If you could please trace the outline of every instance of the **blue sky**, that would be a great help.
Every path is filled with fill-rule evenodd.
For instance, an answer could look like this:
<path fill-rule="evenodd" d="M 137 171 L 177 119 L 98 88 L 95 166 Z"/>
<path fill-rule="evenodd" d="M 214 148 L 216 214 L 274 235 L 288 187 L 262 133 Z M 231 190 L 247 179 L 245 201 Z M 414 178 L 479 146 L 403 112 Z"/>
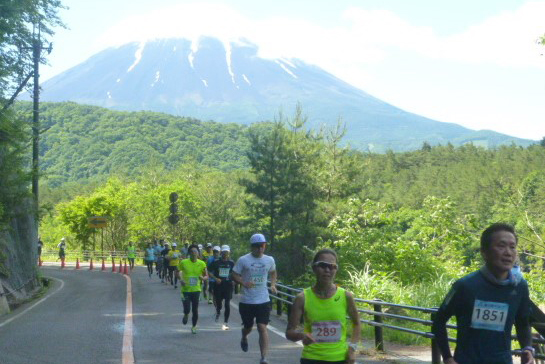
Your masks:
<path fill-rule="evenodd" d="M 195 38 L 202 34 L 222 37 L 225 41 L 244 37 L 257 44 L 263 57 L 277 57 L 298 58 L 321 67 L 342 79 L 383 100 L 404 109 L 439 121 L 452 122 L 474 129 L 489 129 L 524 138 L 541 139 L 545 134 L 545 55 L 545 48 L 535 44 L 539 35 L 545 34 L 545 1 L 485 0 L 460 0 L 456 1 L 434 0 L 334 0 L 273 0 L 194 1 L 176 0 L 63 0 L 70 9 L 61 11 L 61 16 L 70 29 L 59 29 L 54 39 L 54 49 L 49 58 L 51 65 L 42 68 L 42 81 L 76 65 L 102 49 L 128 42 L 163 37 L 180 37 Z"/>

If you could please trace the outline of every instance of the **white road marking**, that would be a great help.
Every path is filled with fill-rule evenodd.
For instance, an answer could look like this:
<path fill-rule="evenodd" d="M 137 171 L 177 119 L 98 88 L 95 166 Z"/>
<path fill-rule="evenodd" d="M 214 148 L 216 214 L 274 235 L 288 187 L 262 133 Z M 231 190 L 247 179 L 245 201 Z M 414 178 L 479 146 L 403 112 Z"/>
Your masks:
<path fill-rule="evenodd" d="M 267 327 L 270 331 L 274 333 L 287 340 L 285 333 L 284 333 L 278 329 L 273 326 L 269 324 Z M 231 301 L 230 303 L 231 307 L 232 307 L 238 310 L 238 305 Z M 298 341 L 294 343 L 298 345 L 302 347 L 303 347 L 303 345 L 301 341 Z"/>
<path fill-rule="evenodd" d="M 2 327 L 6 325 L 16 319 L 20 317 L 35 307 L 63 289 L 65 283 L 63 280 L 55 278 L 49 277 L 48 278 L 56 280 L 61 282 L 61 286 L 58 288 L 53 292 L 47 295 L 32 305 L 16 315 L 8 319 L 1 323 L 0 322 L 0 327 Z"/>
<path fill-rule="evenodd" d="M 133 342 L 133 332 L 132 309 L 132 294 L 131 279 L 129 275 L 124 275 L 127 280 L 127 288 L 126 309 L 124 331 L 123 337 L 122 358 L 122 364 L 130 364 L 134 363 Z"/>

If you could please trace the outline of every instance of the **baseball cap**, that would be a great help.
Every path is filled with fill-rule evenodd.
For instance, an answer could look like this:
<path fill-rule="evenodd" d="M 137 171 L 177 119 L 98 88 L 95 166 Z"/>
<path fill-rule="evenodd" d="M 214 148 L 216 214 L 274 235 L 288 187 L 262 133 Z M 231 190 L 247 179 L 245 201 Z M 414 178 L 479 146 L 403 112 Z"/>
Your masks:
<path fill-rule="evenodd" d="M 218 246 L 214 246 L 213 249 L 213 251 L 220 251 L 220 247 Z"/>
<path fill-rule="evenodd" d="M 202 244 L 198 244 L 199 251 L 200 250 L 203 248 Z"/>
<path fill-rule="evenodd" d="M 176 243 L 172 243 L 172 244 L 173 247 L 177 247 L 177 244 Z"/>
<path fill-rule="evenodd" d="M 212 247 L 212 243 L 208 243 L 207 242 L 206 247 Z"/>
<path fill-rule="evenodd" d="M 251 236 L 250 241 L 251 244 L 259 244 L 266 243 L 266 240 L 263 234 L 255 234 Z"/>
<path fill-rule="evenodd" d="M 221 248 L 221 252 L 227 251 L 225 252 L 230 252 L 230 248 L 229 245 L 222 245 Z"/>

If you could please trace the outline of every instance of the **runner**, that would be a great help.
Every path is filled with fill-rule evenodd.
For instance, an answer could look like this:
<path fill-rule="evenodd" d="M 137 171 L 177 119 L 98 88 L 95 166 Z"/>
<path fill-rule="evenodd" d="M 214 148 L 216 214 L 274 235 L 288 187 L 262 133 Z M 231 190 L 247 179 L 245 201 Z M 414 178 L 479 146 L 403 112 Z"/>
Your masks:
<path fill-rule="evenodd" d="M 161 282 L 164 283 L 168 284 L 168 279 L 169 279 L 168 275 L 169 259 L 168 254 L 170 250 L 170 248 L 169 243 L 165 242 L 163 250 L 162 249 L 161 255 L 163 258 L 162 268 L 161 277 Z M 165 281 L 166 278 L 166 283 Z"/>
<path fill-rule="evenodd" d="M 208 277 L 206 269 L 206 265 L 203 261 L 199 259 L 199 250 L 197 245 L 190 245 L 189 250 L 190 258 L 181 260 L 178 265 L 176 272 L 176 276 L 180 279 L 182 299 L 184 311 L 182 323 L 186 325 L 188 321 L 188 316 L 191 311 L 192 313 L 192 327 L 191 332 L 196 335 L 197 331 L 198 311 L 199 298 L 201 289 L 201 281 L 206 281 Z"/>
<path fill-rule="evenodd" d="M 155 250 L 155 254 L 156 274 L 161 278 L 162 265 L 163 259 L 161 253 L 164 248 L 164 242 L 162 238 L 159 242 L 155 241 L 154 250 Z"/>
<path fill-rule="evenodd" d="M 147 244 L 149 245 L 148 246 L 145 251 L 145 256 L 144 260 L 148 270 L 149 276 L 150 279 L 153 273 L 153 264 L 155 261 L 155 250 L 151 242 Z"/>
<path fill-rule="evenodd" d="M 134 268 L 134 264 L 136 256 L 136 247 L 134 246 L 133 245 L 132 241 L 129 241 L 129 244 L 126 250 L 130 268 L 131 270 Z"/>
<path fill-rule="evenodd" d="M 214 292 L 215 280 L 211 277 L 209 277 L 208 284 L 208 304 L 212 304 L 216 305 L 214 294 Z M 207 267 L 208 271 L 210 271 L 210 267 L 212 263 L 220 259 L 220 247 L 218 246 L 214 246 L 212 250 L 213 251 L 213 255 L 208 258 L 207 263 Z"/>
<path fill-rule="evenodd" d="M 312 267 L 316 280 L 315 285 L 298 294 L 293 305 L 286 332 L 286 338 L 294 342 L 302 340 L 304 346 L 300 363 L 304 364 L 333 363 L 355 363 L 361 329 L 359 316 L 353 295 L 349 292 L 337 286 L 334 282 L 335 276 L 338 271 L 337 258 L 335 251 L 328 249 L 324 249 L 317 252 L 314 257 Z M 352 335 L 350 339 L 350 344 L 347 344 L 347 314 L 352 324 Z M 304 328 L 303 332 L 296 330 L 302 317 L 304 317 Z"/>
<path fill-rule="evenodd" d="M 177 249 L 177 245 L 176 243 L 172 243 L 172 248 L 168 253 L 169 263 L 168 270 L 168 274 L 171 285 L 174 285 L 175 290 L 177 287 L 178 276 L 174 274 L 175 271 L 181 257 L 181 252 Z"/>
<path fill-rule="evenodd" d="M 230 258 L 230 247 L 224 244 L 221 248 L 221 259 L 214 261 L 209 269 L 209 273 L 210 279 L 215 278 L 214 291 L 216 310 L 215 322 L 218 322 L 221 312 L 223 300 L 225 301 L 224 322 L 222 326 L 222 330 L 229 330 L 228 322 L 230 314 L 230 301 L 232 297 L 233 287 L 233 282 L 231 277 L 231 273 L 235 263 Z"/>
<path fill-rule="evenodd" d="M 267 278 L 269 275 L 271 283 L 270 288 L 275 295 L 277 292 L 276 287 L 277 273 L 274 259 L 270 256 L 264 254 L 266 247 L 266 238 L 261 234 L 253 234 L 250 240 L 251 246 L 251 252 L 239 258 L 233 269 L 232 277 L 234 281 L 242 285 L 242 294 L 239 306 L 239 310 L 243 323 L 241 342 L 241 347 L 244 352 L 248 352 L 248 345 L 247 336 L 252 330 L 254 319 L 257 325 L 259 336 L 259 341 L 261 356 L 261 364 L 268 363 L 267 359 L 268 347 L 269 342 L 267 328 L 271 306 L 267 284 Z"/>
<path fill-rule="evenodd" d="M 65 257 L 65 249 L 66 247 L 65 238 L 63 237 L 57 247 L 59 248 L 59 257 L 57 260 L 61 259 L 61 262 L 64 261 Z"/>
<path fill-rule="evenodd" d="M 212 249 L 212 245 L 211 243 L 207 243 L 204 251 L 202 251 L 201 255 L 201 259 L 207 264 L 209 257 L 213 255 Z M 208 280 L 204 281 L 203 282 L 203 293 L 204 299 L 209 301 L 210 304 L 210 300 L 208 298 Z M 200 248 L 203 245 L 199 245 Z"/>
<path fill-rule="evenodd" d="M 485 265 L 478 271 L 472 273 L 456 281 L 440 307 L 434 320 L 432 329 L 445 364 L 461 363 L 512 363 L 511 344 L 512 325 L 515 324 L 518 340 L 522 349 L 521 362 L 527 364 L 534 363 L 534 350 L 532 346 L 532 336 L 529 321 L 530 305 L 528 285 L 521 275 L 515 275 L 511 271 L 517 258 L 517 236 L 513 227 L 506 224 L 497 223 L 488 227 L 481 235 L 480 249 Z M 452 315 L 456 316 L 457 328 L 456 349 L 453 358 L 448 341 L 446 323 Z"/>

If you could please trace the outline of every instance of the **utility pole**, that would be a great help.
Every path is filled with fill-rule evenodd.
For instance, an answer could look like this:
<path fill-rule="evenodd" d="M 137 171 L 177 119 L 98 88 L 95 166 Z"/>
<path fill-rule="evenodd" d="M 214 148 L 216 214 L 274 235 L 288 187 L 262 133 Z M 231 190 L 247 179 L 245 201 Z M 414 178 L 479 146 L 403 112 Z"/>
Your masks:
<path fill-rule="evenodd" d="M 40 28 L 40 24 L 38 23 L 38 29 L 36 34 L 36 24 L 34 24 L 33 35 L 33 44 L 32 48 L 33 54 L 33 67 L 34 69 L 33 74 L 34 78 L 33 91 L 33 109 L 32 144 L 33 147 L 32 152 L 32 193 L 34 198 L 36 210 L 38 209 L 39 187 L 38 188 L 39 178 L 39 136 L 40 132 L 39 109 L 39 67 L 42 50 L 47 50 L 51 54 L 52 46 L 51 42 L 47 48 L 44 48 L 41 41 Z"/>

